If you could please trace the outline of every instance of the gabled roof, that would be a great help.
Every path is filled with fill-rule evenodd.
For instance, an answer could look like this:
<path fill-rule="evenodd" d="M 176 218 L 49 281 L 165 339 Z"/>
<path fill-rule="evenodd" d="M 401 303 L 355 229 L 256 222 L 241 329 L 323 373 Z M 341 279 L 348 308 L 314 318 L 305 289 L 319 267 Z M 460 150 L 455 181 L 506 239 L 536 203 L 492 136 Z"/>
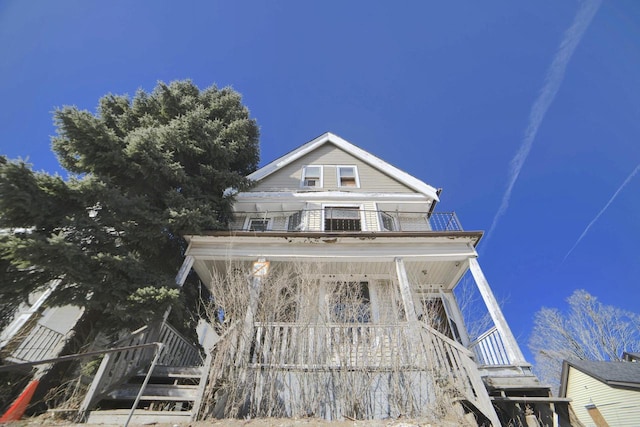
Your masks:
<path fill-rule="evenodd" d="M 327 132 L 273 161 L 249 175 L 249 179 L 258 181 L 272 174 L 285 166 L 311 152 L 325 144 L 332 144 L 386 174 L 416 191 L 438 201 L 438 190 L 431 186 L 375 156 L 334 134 Z"/>
<path fill-rule="evenodd" d="M 640 363 L 626 362 L 573 360 L 569 361 L 563 361 L 562 377 L 560 391 L 560 396 L 564 397 L 566 390 L 568 378 L 568 368 L 572 367 L 612 387 L 635 388 L 640 389 Z"/>

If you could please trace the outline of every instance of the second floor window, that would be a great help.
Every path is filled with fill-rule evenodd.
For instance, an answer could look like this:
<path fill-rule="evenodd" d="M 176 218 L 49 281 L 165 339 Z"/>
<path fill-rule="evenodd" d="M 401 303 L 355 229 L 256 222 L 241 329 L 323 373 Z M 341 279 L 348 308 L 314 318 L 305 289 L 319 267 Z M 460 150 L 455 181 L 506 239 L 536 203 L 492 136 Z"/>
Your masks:
<path fill-rule="evenodd" d="M 382 231 L 397 231 L 398 227 L 397 227 L 395 218 L 390 214 L 386 212 L 380 212 L 380 218 L 382 229 Z"/>
<path fill-rule="evenodd" d="M 249 224 L 249 231 L 268 231 L 269 221 L 268 219 L 250 219 Z"/>
<path fill-rule="evenodd" d="M 304 166 L 302 174 L 302 187 L 322 187 L 322 166 Z"/>
<path fill-rule="evenodd" d="M 360 211 L 358 207 L 326 207 L 324 213 L 325 217 L 324 226 L 325 231 L 361 231 L 362 229 L 361 224 Z"/>

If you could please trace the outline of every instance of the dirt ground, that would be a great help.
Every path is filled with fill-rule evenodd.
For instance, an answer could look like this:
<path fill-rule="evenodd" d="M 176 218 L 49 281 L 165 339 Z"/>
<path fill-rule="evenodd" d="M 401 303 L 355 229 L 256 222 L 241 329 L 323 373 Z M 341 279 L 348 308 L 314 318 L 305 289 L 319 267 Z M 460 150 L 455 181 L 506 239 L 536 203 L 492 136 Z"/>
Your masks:
<path fill-rule="evenodd" d="M 377 427 L 451 427 L 460 426 L 460 422 L 445 422 L 434 424 L 417 420 L 406 420 L 402 419 L 394 420 L 369 420 L 365 421 L 359 420 L 330 421 L 314 418 L 288 419 L 270 418 L 268 419 L 251 419 L 247 420 L 231 419 L 201 421 L 189 423 L 175 424 L 147 423 L 149 424 L 135 424 L 131 423 L 130 426 L 177 427 L 207 427 L 211 426 L 240 427 L 311 427 L 315 426 L 338 427 L 362 427 L 366 426 Z M 41 416 L 10 423 L 6 426 L 17 427 L 43 427 L 66 426 L 89 427 L 106 427 L 119 426 L 119 424 L 75 424 L 45 416 Z"/>

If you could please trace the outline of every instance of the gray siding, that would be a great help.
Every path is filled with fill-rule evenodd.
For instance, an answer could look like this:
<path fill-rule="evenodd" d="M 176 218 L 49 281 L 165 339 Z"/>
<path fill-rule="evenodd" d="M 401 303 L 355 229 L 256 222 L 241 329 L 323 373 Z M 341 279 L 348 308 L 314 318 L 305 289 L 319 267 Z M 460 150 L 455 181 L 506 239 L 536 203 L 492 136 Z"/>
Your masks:
<path fill-rule="evenodd" d="M 291 191 L 310 190 L 300 186 L 302 169 L 304 165 L 323 165 L 323 187 L 315 189 L 319 191 L 334 190 L 364 192 L 411 193 L 415 191 L 387 175 L 363 162 L 332 144 L 328 143 L 277 171 L 259 182 L 251 191 Z M 338 187 L 336 165 L 346 166 L 355 165 L 358 169 L 360 188 L 350 187 Z"/>

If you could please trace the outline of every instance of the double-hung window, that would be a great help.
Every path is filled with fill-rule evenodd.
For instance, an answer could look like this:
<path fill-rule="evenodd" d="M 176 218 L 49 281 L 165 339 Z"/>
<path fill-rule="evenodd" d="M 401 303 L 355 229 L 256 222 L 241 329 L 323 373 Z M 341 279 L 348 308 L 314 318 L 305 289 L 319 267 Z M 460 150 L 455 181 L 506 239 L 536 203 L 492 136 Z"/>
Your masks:
<path fill-rule="evenodd" d="M 304 167 L 302 173 L 302 187 L 317 188 L 321 188 L 323 185 L 322 180 L 322 166 L 316 165 L 310 165 Z"/>
<path fill-rule="evenodd" d="M 337 166 L 337 177 L 338 187 L 359 187 L 359 182 L 357 170 L 356 166 Z"/>

